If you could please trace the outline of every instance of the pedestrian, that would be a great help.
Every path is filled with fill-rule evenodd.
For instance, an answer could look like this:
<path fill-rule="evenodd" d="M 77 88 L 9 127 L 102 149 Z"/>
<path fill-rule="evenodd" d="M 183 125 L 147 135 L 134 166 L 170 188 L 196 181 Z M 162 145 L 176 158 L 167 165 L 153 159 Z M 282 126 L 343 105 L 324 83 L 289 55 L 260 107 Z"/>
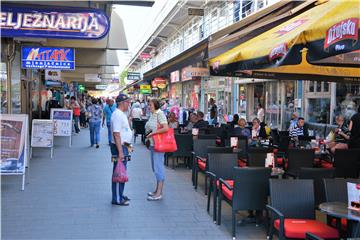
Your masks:
<path fill-rule="evenodd" d="M 116 99 L 116 103 L 117 107 L 113 113 L 110 120 L 111 124 L 112 138 L 110 148 L 112 156 L 113 166 L 113 174 L 114 172 L 118 161 L 122 161 L 126 168 L 129 155 L 129 151 L 127 147 L 132 141 L 132 133 L 126 113 L 129 107 L 130 102 L 128 96 L 120 93 Z M 112 182 L 112 204 L 124 206 L 128 206 L 130 199 L 126 196 L 124 194 L 125 183 Z"/>
<path fill-rule="evenodd" d="M 358 108 L 358 113 L 354 114 L 351 118 L 349 126 L 349 130 L 351 131 L 349 143 L 349 148 L 360 148 L 360 105 Z"/>
<path fill-rule="evenodd" d="M 79 105 L 80 103 L 80 125 L 82 128 L 86 128 L 86 105 L 84 99 L 84 98 L 80 101 Z"/>
<path fill-rule="evenodd" d="M 93 147 L 95 143 L 96 144 L 96 148 L 99 148 L 100 138 L 100 128 L 102 117 L 102 110 L 100 105 L 98 105 L 98 100 L 95 98 L 92 99 L 92 104 L 89 106 L 88 111 L 90 131 L 90 137 L 91 147 Z"/>
<path fill-rule="evenodd" d="M 112 114 L 115 110 L 116 109 L 116 105 L 114 104 L 114 100 L 110 98 L 111 99 L 107 99 L 107 103 L 105 106 L 103 111 L 104 111 L 102 123 L 102 126 L 103 128 L 106 122 L 106 124 L 108 132 L 108 142 L 110 146 L 112 138 L 111 125 L 111 118 Z"/>
<path fill-rule="evenodd" d="M 259 103 L 257 106 L 257 117 L 260 121 L 262 123 L 264 122 L 265 112 L 264 107 L 263 109 L 262 104 Z"/>
<path fill-rule="evenodd" d="M 210 111 L 209 109 L 210 115 L 210 120 L 209 124 L 213 125 L 217 125 L 218 121 L 217 122 L 218 114 L 218 109 L 216 103 L 215 105 L 215 100 L 212 98 L 210 98 L 209 101 L 209 105 Z"/>
<path fill-rule="evenodd" d="M 151 115 L 148 121 L 145 126 L 146 132 L 151 132 L 147 136 L 147 138 L 150 142 L 150 148 L 152 169 L 155 174 L 156 180 L 157 182 L 155 191 L 148 193 L 147 200 L 152 201 L 162 200 L 163 189 L 165 177 L 164 156 L 164 152 L 154 152 L 154 144 L 152 136 L 156 134 L 167 132 L 169 128 L 165 114 L 161 110 L 159 101 L 153 98 L 150 102 L 150 107 Z"/>
<path fill-rule="evenodd" d="M 176 114 L 174 112 L 170 112 L 168 119 L 168 125 L 170 128 L 174 128 L 175 129 L 179 127 L 179 123 L 176 118 Z"/>
<path fill-rule="evenodd" d="M 141 119 L 142 113 L 143 113 L 141 109 L 141 106 L 139 102 L 135 102 L 133 105 L 133 107 L 131 111 L 130 116 L 131 120 L 134 119 L 142 120 Z"/>
<path fill-rule="evenodd" d="M 75 97 L 73 95 L 70 99 L 69 110 L 70 108 L 73 112 L 74 125 L 75 131 L 78 134 L 80 131 L 79 125 L 80 113 L 80 106 L 78 102 L 77 102 Z"/>

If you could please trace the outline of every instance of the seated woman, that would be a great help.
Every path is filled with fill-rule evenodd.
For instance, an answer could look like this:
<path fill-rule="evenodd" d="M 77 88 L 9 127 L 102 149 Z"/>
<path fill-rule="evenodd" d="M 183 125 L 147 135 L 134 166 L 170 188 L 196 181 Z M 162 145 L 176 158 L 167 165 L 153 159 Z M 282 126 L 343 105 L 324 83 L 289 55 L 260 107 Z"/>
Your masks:
<path fill-rule="evenodd" d="M 337 117 L 336 115 L 336 122 L 338 126 L 335 130 L 335 139 L 334 141 L 329 143 L 328 146 L 328 147 L 332 153 L 335 153 L 335 150 L 338 149 L 348 149 L 348 141 L 350 138 L 350 132 L 346 125 L 344 123 L 344 118 L 342 115 L 338 115 Z"/>
<path fill-rule="evenodd" d="M 254 118 L 252 122 L 252 127 L 251 136 L 252 144 L 257 144 L 255 143 L 259 140 L 266 139 L 266 132 L 265 128 L 260 125 L 260 120 L 258 118 Z"/>
<path fill-rule="evenodd" d="M 170 112 L 168 119 L 168 124 L 169 128 L 174 128 L 174 129 L 179 127 L 179 124 L 176 118 L 176 114 L 174 112 Z"/>
<path fill-rule="evenodd" d="M 251 137 L 251 133 L 249 129 L 247 128 L 246 127 L 246 120 L 244 118 L 240 118 L 238 122 L 239 129 L 241 129 L 241 134 L 242 136 L 246 136 L 249 140 Z"/>
<path fill-rule="evenodd" d="M 232 123 L 231 121 L 231 126 L 234 128 L 239 127 L 238 123 L 239 121 L 239 115 L 238 114 L 234 114 L 233 119 Z"/>

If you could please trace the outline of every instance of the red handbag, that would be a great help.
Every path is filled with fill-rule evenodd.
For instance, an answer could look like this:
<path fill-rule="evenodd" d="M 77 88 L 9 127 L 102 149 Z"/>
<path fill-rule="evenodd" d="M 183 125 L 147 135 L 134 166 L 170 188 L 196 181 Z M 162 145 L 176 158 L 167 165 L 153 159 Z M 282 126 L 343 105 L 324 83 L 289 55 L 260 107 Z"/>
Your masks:
<path fill-rule="evenodd" d="M 177 146 L 174 134 L 174 130 L 173 128 L 169 128 L 167 132 L 153 135 L 152 137 L 154 142 L 154 151 L 157 152 L 173 152 L 177 151 Z"/>

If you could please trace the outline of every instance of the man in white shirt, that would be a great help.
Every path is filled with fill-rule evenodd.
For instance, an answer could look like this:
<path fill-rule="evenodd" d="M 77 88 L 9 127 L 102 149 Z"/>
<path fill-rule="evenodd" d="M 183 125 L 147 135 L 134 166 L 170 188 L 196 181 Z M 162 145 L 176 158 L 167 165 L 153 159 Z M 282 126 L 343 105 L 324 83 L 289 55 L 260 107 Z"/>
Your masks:
<path fill-rule="evenodd" d="M 113 137 L 112 142 L 110 146 L 111 150 L 113 165 L 113 173 L 119 160 L 122 161 L 126 167 L 129 154 L 128 149 L 126 145 L 130 144 L 132 140 L 132 133 L 126 113 L 128 109 L 129 105 L 129 99 L 127 95 L 120 93 L 116 99 L 117 108 L 116 108 L 111 117 L 111 129 Z M 123 195 L 125 183 L 112 182 L 112 204 L 124 206 L 129 206 L 129 198 Z"/>

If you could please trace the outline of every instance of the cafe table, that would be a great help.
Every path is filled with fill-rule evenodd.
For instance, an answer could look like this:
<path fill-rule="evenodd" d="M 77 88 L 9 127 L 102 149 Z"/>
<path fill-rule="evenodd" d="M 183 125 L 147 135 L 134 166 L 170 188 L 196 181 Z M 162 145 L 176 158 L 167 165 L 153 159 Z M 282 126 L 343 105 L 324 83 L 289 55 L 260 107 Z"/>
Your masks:
<path fill-rule="evenodd" d="M 344 218 L 348 220 L 348 236 L 349 234 L 351 238 L 359 238 L 360 236 L 360 212 L 355 210 L 348 209 L 348 204 L 343 202 L 327 202 L 319 204 L 319 208 L 320 210 L 330 216 L 338 218 Z"/>

